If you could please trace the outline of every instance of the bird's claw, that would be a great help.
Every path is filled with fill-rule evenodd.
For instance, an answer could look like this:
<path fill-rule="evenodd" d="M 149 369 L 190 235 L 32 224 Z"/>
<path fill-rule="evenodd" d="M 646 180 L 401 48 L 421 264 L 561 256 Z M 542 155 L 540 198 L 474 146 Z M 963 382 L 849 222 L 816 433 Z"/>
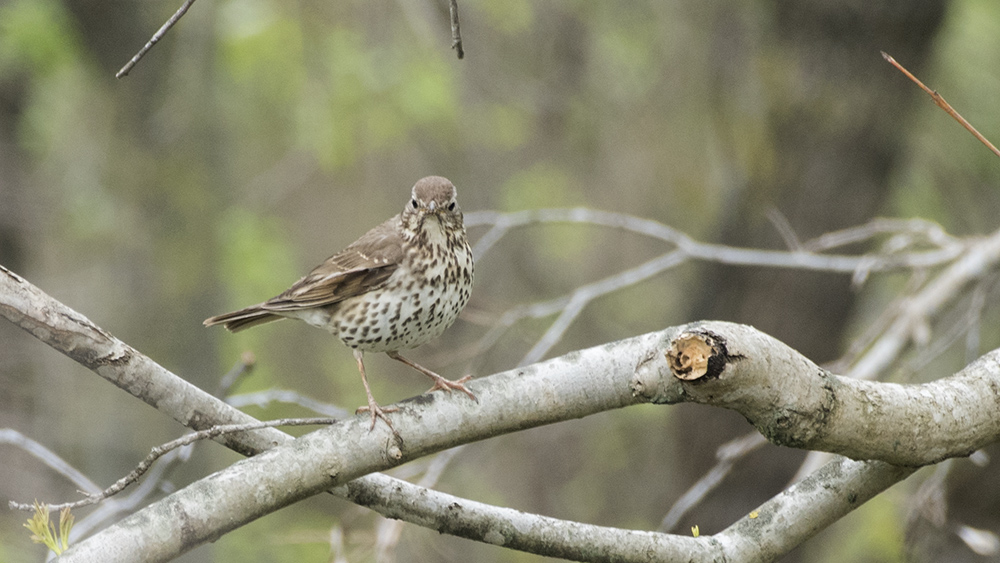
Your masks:
<path fill-rule="evenodd" d="M 457 380 L 449 380 L 438 375 L 434 380 L 435 382 L 431 389 L 428 390 L 428 393 L 437 390 L 443 390 L 447 391 L 456 390 L 462 391 L 478 404 L 478 398 L 463 384 L 473 378 L 471 375 L 467 375 Z"/>
<path fill-rule="evenodd" d="M 356 414 L 364 412 L 371 412 L 371 424 L 369 430 L 370 432 L 374 429 L 377 419 L 380 418 L 387 424 L 392 432 L 396 435 L 396 431 L 392 423 L 386 415 L 386 413 L 395 412 L 399 410 L 398 407 L 382 407 L 373 400 L 369 400 L 369 404 L 366 406 L 357 407 Z"/>

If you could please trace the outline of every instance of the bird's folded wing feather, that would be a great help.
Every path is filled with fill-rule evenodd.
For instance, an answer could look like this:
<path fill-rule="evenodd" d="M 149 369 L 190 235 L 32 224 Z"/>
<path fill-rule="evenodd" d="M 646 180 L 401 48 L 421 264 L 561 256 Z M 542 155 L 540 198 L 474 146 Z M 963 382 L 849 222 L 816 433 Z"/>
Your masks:
<path fill-rule="evenodd" d="M 398 226 L 399 217 L 397 216 L 374 228 L 341 252 L 329 258 L 283 293 L 262 304 L 261 310 L 284 311 L 329 305 L 380 288 L 399 267 L 403 257 L 402 242 Z"/>

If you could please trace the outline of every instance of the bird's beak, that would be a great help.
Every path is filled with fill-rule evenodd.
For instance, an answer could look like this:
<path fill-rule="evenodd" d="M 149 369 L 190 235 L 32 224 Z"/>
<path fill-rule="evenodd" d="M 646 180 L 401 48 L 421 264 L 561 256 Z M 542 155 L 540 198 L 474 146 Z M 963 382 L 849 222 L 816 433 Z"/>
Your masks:
<path fill-rule="evenodd" d="M 428 209 L 431 213 L 435 212 L 437 206 L 435 201 L 431 201 L 428 205 Z"/>

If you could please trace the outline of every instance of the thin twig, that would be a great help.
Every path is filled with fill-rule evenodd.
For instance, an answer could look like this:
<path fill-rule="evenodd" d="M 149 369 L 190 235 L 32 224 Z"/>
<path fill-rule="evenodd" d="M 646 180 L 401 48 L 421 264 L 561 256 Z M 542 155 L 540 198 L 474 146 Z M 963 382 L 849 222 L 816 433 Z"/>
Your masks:
<path fill-rule="evenodd" d="M 919 520 L 925 520 L 937 528 L 943 529 L 947 522 L 948 503 L 946 491 L 948 477 L 955 465 L 955 459 L 948 459 L 937 465 L 931 475 L 923 481 L 915 493 L 910 497 L 908 511 L 906 518 L 909 533 Z"/>
<path fill-rule="evenodd" d="M 799 251 L 803 250 L 802 244 L 787 218 L 776 208 L 772 207 L 766 211 L 766 218 L 770 221 L 784 241 L 787 248 L 792 251 Z"/>
<path fill-rule="evenodd" d="M 928 278 L 928 272 L 922 269 L 913 271 L 906 282 L 903 288 L 898 291 L 893 299 L 888 305 L 884 306 L 875 319 L 867 323 L 861 334 L 853 339 L 841 357 L 824 365 L 824 368 L 834 373 L 844 373 L 849 370 L 892 324 L 909 301 L 924 285 Z"/>
<path fill-rule="evenodd" d="M 119 515 L 131 512 L 142 506 L 147 498 L 155 492 L 162 490 L 167 492 L 171 492 L 168 487 L 169 483 L 165 479 L 168 473 L 175 467 L 189 459 L 192 446 L 171 451 L 163 457 L 148 472 L 145 479 L 141 482 L 131 492 L 107 499 L 87 515 L 76 522 L 70 534 L 70 540 L 72 544 L 84 537 L 88 536 L 91 531 L 104 527 L 109 521 L 119 519 Z"/>
<path fill-rule="evenodd" d="M 572 294 L 556 320 L 528 353 L 523 357 L 518 366 L 524 366 L 538 361 L 561 340 L 566 331 L 575 319 L 590 302 L 602 296 L 636 284 L 684 262 L 685 258 L 681 250 L 674 250 L 644 263 L 637 267 L 577 288 Z"/>
<path fill-rule="evenodd" d="M 137 63 L 179 20 L 188 10 L 195 0 L 185 0 L 184 4 L 177 10 L 174 14 L 151 38 L 136 54 L 132 59 L 121 68 L 115 76 L 119 79 L 127 75 Z"/>
<path fill-rule="evenodd" d="M 958 238 L 947 233 L 939 224 L 929 220 L 921 218 L 900 219 L 896 218 L 875 218 L 865 224 L 823 234 L 802 244 L 803 250 L 811 252 L 824 252 L 840 247 L 865 242 L 880 234 L 907 235 L 914 239 L 914 243 L 920 240 L 934 246 L 941 248 L 952 246 L 959 242 Z"/>
<path fill-rule="evenodd" d="M 344 418 L 353 414 L 347 410 L 331 404 L 318 401 L 293 390 L 277 389 L 266 389 L 261 391 L 232 395 L 225 398 L 226 403 L 237 408 L 241 408 L 251 405 L 263 408 L 274 402 L 294 404 L 325 416 L 337 418 Z"/>
<path fill-rule="evenodd" d="M 967 244 L 962 241 L 929 250 L 905 253 L 852 255 L 836 254 L 822 254 L 806 251 L 787 251 L 752 249 L 700 242 L 680 231 L 662 223 L 625 214 L 584 208 L 550 208 L 507 213 L 491 211 L 473 212 L 465 214 L 465 227 L 489 226 L 494 227 L 472 248 L 477 260 L 509 230 L 531 224 L 554 223 L 577 223 L 623 229 L 674 244 L 691 259 L 725 264 L 812 270 L 853 274 L 860 268 L 877 271 L 931 267 L 950 262 L 963 253 Z"/>
<path fill-rule="evenodd" d="M 450 0 L 449 2 L 452 37 L 452 48 L 456 50 L 458 59 L 464 59 L 464 52 L 460 28 L 458 11 L 457 0 Z"/>
<path fill-rule="evenodd" d="M 225 398 L 234 384 L 239 380 L 252 372 L 256 362 L 255 354 L 247 349 L 241 356 L 240 361 L 231 368 L 220 380 L 214 395 L 220 398 Z"/>
<path fill-rule="evenodd" d="M 762 435 L 757 432 L 752 433 L 736 438 L 720 446 L 716 451 L 717 464 L 682 495 L 677 500 L 662 520 L 658 531 L 665 533 L 671 532 L 685 515 L 719 485 L 730 472 L 737 461 L 768 442 Z"/>
<path fill-rule="evenodd" d="M 996 281 L 995 276 L 980 281 L 972 291 L 970 301 L 966 311 L 962 311 L 946 330 L 937 330 L 934 341 L 929 343 L 912 358 L 907 361 L 904 366 L 899 369 L 894 379 L 898 381 L 912 382 L 916 373 L 923 369 L 949 349 L 964 336 L 966 351 L 966 364 L 971 363 L 975 358 L 968 358 L 973 351 L 978 351 L 978 331 L 989 288 Z M 975 349 L 969 349 L 971 345 L 975 345 Z"/>
<path fill-rule="evenodd" d="M 970 356 L 980 350 L 983 310 L 987 302 L 987 296 L 995 288 L 997 277 L 993 275 L 992 279 L 987 280 L 978 284 L 972 294 L 971 299 L 972 303 L 966 316 L 968 327 L 965 340 L 965 356 L 966 364 L 971 363 L 975 359 Z"/>
<path fill-rule="evenodd" d="M 249 431 L 281 426 L 326 425 L 337 423 L 337 419 L 329 418 L 287 418 L 283 419 L 242 424 L 219 425 L 201 431 L 190 433 L 169 442 L 153 448 L 148 456 L 140 462 L 134 470 L 100 493 L 84 493 L 87 498 L 74 502 L 58 504 L 48 504 L 49 511 L 57 511 L 66 508 L 72 509 L 97 503 L 116 494 L 135 481 L 147 471 L 157 459 L 178 448 L 205 439 L 210 439 L 226 434 Z M 18 510 L 29 511 L 34 510 L 34 504 L 20 503 L 9 501 L 9 508 Z"/>
<path fill-rule="evenodd" d="M 99 491 L 100 487 L 81 472 L 62 459 L 59 455 L 43 445 L 16 430 L 4 427 L 0 432 L 0 444 L 7 444 L 18 447 L 30 454 L 58 473 L 74 483 L 76 487 L 84 490 L 88 493 L 93 493 Z"/>
<path fill-rule="evenodd" d="M 910 79 L 914 82 L 934 100 L 935 104 L 944 110 L 992 151 L 996 155 L 1000 158 L 1000 151 L 988 140 L 982 135 L 963 117 L 936 91 L 930 89 L 892 57 L 883 51 L 881 53 L 884 59 L 894 66 Z"/>
<path fill-rule="evenodd" d="M 986 238 L 978 240 L 958 259 L 925 285 L 911 298 L 905 301 L 890 325 L 848 372 L 849 376 L 870 381 L 895 359 L 913 338 L 917 327 L 938 314 L 943 307 L 954 299 L 966 285 L 988 274 L 1000 260 L 1000 229 Z"/>
<path fill-rule="evenodd" d="M 676 248 L 637 267 L 579 287 L 565 295 L 538 303 L 518 306 L 505 312 L 478 341 L 457 352 L 458 357 L 471 357 L 491 347 L 515 324 L 524 318 L 541 318 L 557 314 L 558 318 L 518 364 L 525 365 L 538 361 L 560 341 L 569 327 L 587 305 L 599 297 L 633 285 L 689 260 L 696 260 L 728 264 L 778 267 L 847 273 L 852 274 L 855 285 L 860 285 L 871 272 L 905 268 L 921 269 L 951 262 L 971 244 L 948 235 L 937 225 L 928 221 L 877 219 L 867 224 L 802 243 L 790 232 L 792 251 L 776 251 L 741 248 L 700 242 L 665 224 L 625 214 L 581 208 L 569 209 L 541 209 L 507 213 L 486 211 L 468 213 L 465 217 L 467 227 L 492 227 L 476 242 L 473 252 L 479 260 L 512 229 L 540 223 L 577 223 L 621 229 L 667 242 Z M 880 251 L 860 255 L 824 254 L 816 252 L 847 244 L 867 241 L 881 234 L 897 235 L 901 238 L 885 245 Z M 903 252 L 918 242 L 929 244 L 931 249 Z M 450 349 L 448 359 L 455 360 L 456 351 Z"/>

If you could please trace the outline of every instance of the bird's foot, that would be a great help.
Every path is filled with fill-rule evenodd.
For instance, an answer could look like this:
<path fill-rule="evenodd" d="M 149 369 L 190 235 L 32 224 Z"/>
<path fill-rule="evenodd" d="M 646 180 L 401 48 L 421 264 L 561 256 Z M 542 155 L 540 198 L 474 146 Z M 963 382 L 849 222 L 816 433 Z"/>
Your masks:
<path fill-rule="evenodd" d="M 477 398 L 463 383 L 471 379 L 471 375 L 464 376 L 456 381 L 446 379 L 435 373 L 403 357 L 398 352 L 390 351 L 386 353 L 389 357 L 401 362 L 417 370 L 433 380 L 434 384 L 428 393 L 437 390 L 447 390 L 445 391 L 457 390 L 462 391 L 477 403 L 479 402 Z"/>
<path fill-rule="evenodd" d="M 380 418 L 387 424 L 392 432 L 396 435 L 396 431 L 392 423 L 386 415 L 387 413 L 395 412 L 399 410 L 397 407 L 382 407 L 375 402 L 373 398 L 369 396 L 368 405 L 359 407 L 356 411 L 356 414 L 364 412 L 371 412 L 371 420 L 370 431 L 374 429 L 377 419 Z"/>
<path fill-rule="evenodd" d="M 436 374 L 431 375 L 427 374 L 433 379 L 435 383 L 427 392 L 432 392 L 436 390 L 446 390 L 444 391 L 458 390 L 463 392 L 476 402 L 479 402 L 477 398 L 463 383 L 473 378 L 470 374 L 457 380 L 449 380 Z"/>

